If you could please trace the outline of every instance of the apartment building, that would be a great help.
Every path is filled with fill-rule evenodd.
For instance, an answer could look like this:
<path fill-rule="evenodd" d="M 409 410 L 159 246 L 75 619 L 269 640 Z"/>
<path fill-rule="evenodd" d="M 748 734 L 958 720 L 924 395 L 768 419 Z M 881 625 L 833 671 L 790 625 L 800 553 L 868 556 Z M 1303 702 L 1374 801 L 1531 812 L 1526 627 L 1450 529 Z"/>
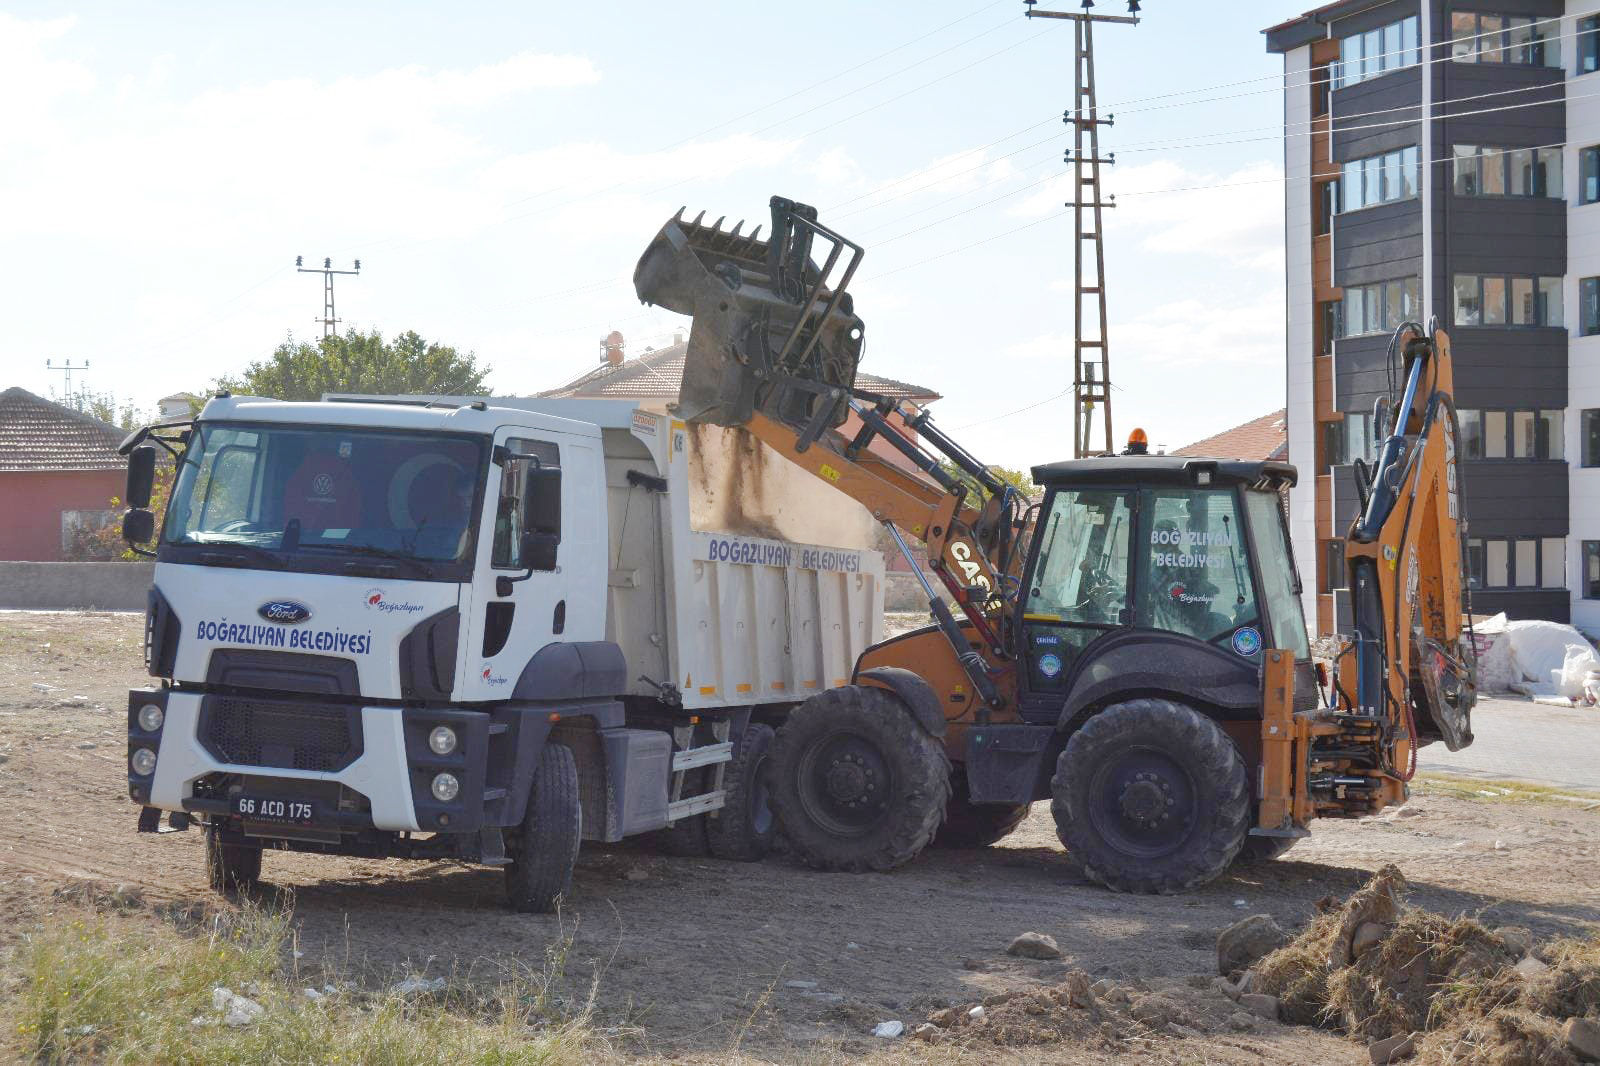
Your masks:
<path fill-rule="evenodd" d="M 1284 59 L 1287 280 L 1287 419 L 1289 458 L 1302 472 L 1290 502 L 1292 535 L 1306 585 L 1306 616 L 1320 634 L 1334 631 L 1348 615 L 1341 539 L 1358 506 L 1353 462 L 1373 459 L 1373 400 L 1388 394 L 1388 342 L 1398 322 L 1436 317 L 1452 337 L 1464 456 L 1461 466 L 1469 528 L 1468 561 L 1474 611 L 1567 621 L 1600 635 L 1600 16 L 1600 0 L 1342 0 L 1265 30 L 1267 48 Z"/>

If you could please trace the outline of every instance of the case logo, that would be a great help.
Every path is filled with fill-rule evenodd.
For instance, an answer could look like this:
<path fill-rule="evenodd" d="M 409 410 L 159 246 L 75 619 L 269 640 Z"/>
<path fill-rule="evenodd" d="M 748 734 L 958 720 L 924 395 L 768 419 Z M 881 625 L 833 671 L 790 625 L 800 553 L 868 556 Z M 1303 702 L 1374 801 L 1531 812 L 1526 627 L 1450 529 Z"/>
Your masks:
<path fill-rule="evenodd" d="M 264 602 L 258 609 L 259 616 L 268 621 L 283 624 L 298 624 L 305 621 L 311 617 L 311 610 L 299 602 L 288 600 Z"/>

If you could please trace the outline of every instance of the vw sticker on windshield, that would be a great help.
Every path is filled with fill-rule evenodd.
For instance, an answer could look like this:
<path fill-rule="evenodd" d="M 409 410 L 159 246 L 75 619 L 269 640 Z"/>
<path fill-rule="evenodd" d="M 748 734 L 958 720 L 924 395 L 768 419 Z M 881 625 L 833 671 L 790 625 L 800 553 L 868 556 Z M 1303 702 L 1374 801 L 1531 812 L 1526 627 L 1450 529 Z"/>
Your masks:
<path fill-rule="evenodd" d="M 1239 655 L 1249 657 L 1256 655 L 1260 650 L 1262 645 L 1261 634 L 1253 627 L 1243 627 L 1235 631 L 1232 638 L 1232 647 Z"/>

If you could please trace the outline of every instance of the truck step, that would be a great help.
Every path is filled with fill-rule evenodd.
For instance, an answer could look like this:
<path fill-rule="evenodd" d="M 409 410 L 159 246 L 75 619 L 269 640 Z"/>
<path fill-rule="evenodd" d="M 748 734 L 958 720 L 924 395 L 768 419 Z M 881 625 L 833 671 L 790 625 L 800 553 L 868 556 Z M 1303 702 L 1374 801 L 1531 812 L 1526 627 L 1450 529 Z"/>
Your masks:
<path fill-rule="evenodd" d="M 685 799 L 669 804 L 667 813 L 669 824 L 678 820 L 721 808 L 724 804 L 725 790 L 718 790 L 709 793 Z"/>
<path fill-rule="evenodd" d="M 730 762 L 732 758 L 733 746 L 731 741 L 697 747 L 677 752 L 673 755 L 672 771 L 680 771 L 707 765 Z"/>

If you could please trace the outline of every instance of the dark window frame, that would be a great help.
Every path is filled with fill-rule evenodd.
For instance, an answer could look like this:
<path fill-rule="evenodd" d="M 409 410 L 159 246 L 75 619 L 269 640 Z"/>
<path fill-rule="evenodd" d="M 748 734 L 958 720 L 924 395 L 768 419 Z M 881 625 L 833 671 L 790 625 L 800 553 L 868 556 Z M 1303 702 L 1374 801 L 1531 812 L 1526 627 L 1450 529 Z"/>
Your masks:
<path fill-rule="evenodd" d="M 1545 283 L 1553 283 L 1553 290 L 1559 302 L 1563 278 L 1558 275 L 1522 275 L 1458 273 L 1451 276 L 1452 322 L 1457 327 L 1493 329 L 1519 329 L 1564 328 L 1564 307 L 1557 307 L 1559 321 L 1551 321 L 1551 302 L 1548 297 Z M 1535 322 L 1517 322 L 1513 296 L 1519 282 L 1531 282 Z M 1460 297 L 1463 281 L 1475 281 L 1478 322 L 1463 321 L 1461 317 L 1462 304 Z M 1486 302 L 1487 282 L 1498 282 L 1502 294 L 1498 321 L 1487 322 L 1489 309 Z"/>
<path fill-rule="evenodd" d="M 1566 536 L 1508 536 L 1504 537 L 1474 537 L 1467 540 L 1467 572 L 1469 588 L 1493 591 L 1514 591 L 1519 590 L 1548 591 L 1567 588 L 1566 555 Z M 1504 545 L 1506 554 L 1506 584 L 1486 584 L 1488 549 L 1489 544 Z M 1559 541 L 1562 546 L 1561 580 L 1559 585 L 1548 585 L 1543 583 L 1545 568 L 1545 541 Z M 1518 583 L 1517 545 L 1531 542 L 1534 546 L 1534 581 L 1530 584 Z M 1584 541 L 1585 551 L 1590 543 L 1600 546 L 1600 542 Z"/>
<path fill-rule="evenodd" d="M 1580 278 L 1578 290 L 1579 318 L 1578 327 L 1580 336 L 1600 335 L 1600 277 Z"/>
<path fill-rule="evenodd" d="M 1588 205 L 1600 202 L 1600 145 L 1580 148 L 1578 152 L 1578 189 L 1576 201 L 1579 206 Z"/>

